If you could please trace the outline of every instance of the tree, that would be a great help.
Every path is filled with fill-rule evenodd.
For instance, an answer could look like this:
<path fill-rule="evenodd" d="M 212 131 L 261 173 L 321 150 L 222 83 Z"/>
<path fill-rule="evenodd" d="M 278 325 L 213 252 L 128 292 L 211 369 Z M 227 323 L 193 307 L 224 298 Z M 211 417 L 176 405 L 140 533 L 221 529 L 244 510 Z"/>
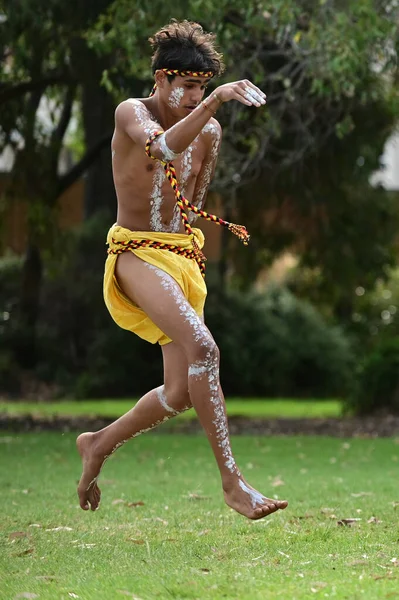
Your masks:
<path fill-rule="evenodd" d="M 229 103 L 220 113 L 224 131 L 224 144 L 214 188 L 224 195 L 227 216 L 246 223 L 252 234 L 252 244 L 246 249 L 233 243 L 229 245 L 237 280 L 246 287 L 254 279 L 261 268 L 283 250 L 292 249 L 301 256 L 303 265 L 324 269 L 323 294 L 335 294 L 334 302 L 338 314 L 349 312 L 347 290 L 353 288 L 354 283 L 374 280 L 394 261 L 394 237 L 399 223 L 395 199 L 369 185 L 370 174 L 378 167 L 384 144 L 396 125 L 399 113 L 399 99 L 396 68 L 399 15 L 398 1 L 348 0 L 277 0 L 249 4 L 240 0 L 203 1 L 199 2 L 174 2 L 174 17 L 198 20 L 207 29 L 215 32 L 226 59 L 228 80 L 249 78 L 268 93 L 268 110 L 249 110 L 236 103 Z M 151 85 L 147 37 L 170 18 L 169 7 L 162 2 L 153 2 L 147 11 L 139 1 L 117 0 L 100 20 L 89 38 L 99 52 L 107 54 L 118 48 L 115 67 L 105 75 L 110 89 L 125 95 L 131 77 L 147 80 L 147 92 Z"/>
<path fill-rule="evenodd" d="M 252 234 L 252 244 L 243 250 L 235 243 L 232 255 L 237 280 L 244 286 L 254 279 L 259 269 L 285 248 L 292 248 L 302 256 L 304 264 L 325 269 L 328 293 L 333 279 L 336 293 L 367 276 L 372 278 L 392 261 L 392 238 L 396 225 L 394 208 L 385 195 L 369 188 L 369 175 L 377 166 L 383 143 L 392 131 L 399 112 L 399 99 L 394 83 L 398 21 L 397 0 L 261 0 L 254 4 L 238 0 L 175 0 L 173 17 L 197 20 L 208 30 L 214 31 L 226 56 L 228 79 L 250 78 L 268 93 L 268 110 L 250 110 L 232 102 L 219 113 L 224 127 L 224 147 L 214 188 L 224 195 L 228 215 L 247 224 Z M 127 95 L 142 96 L 151 90 L 148 36 L 170 19 L 170 6 L 155 0 L 147 7 L 137 0 L 102 0 L 94 4 L 50 0 L 45 5 L 37 0 L 16 0 L 4 3 L 7 21 L 2 23 L 0 100 L 2 128 L 0 145 L 13 144 L 17 154 L 13 171 L 17 179 L 12 192 L 29 199 L 29 247 L 22 307 L 30 330 L 34 329 L 40 288 L 41 250 L 46 249 L 58 193 L 84 172 L 88 170 L 86 215 L 114 202 L 108 149 L 115 101 Z M 58 160 L 74 101 L 82 109 L 87 154 L 63 177 L 58 172 Z M 45 130 L 38 119 L 40 102 L 50 102 L 54 119 L 51 127 Z M 363 215 L 372 211 L 377 227 L 370 227 L 370 219 L 355 219 L 357 211 Z M 344 245 L 346 269 L 342 269 L 341 249 Z M 342 294 L 335 303 L 344 306 L 347 300 Z M 367 234 L 367 256 L 362 242 Z"/>
<path fill-rule="evenodd" d="M 51 0 L 44 5 L 36 0 L 5 2 L 1 31 L 1 75 L 0 96 L 1 116 L 0 151 L 9 145 L 13 148 L 15 159 L 6 193 L 9 202 L 14 198 L 23 199 L 27 205 L 28 242 L 23 272 L 20 306 L 20 335 L 18 353 L 19 359 L 26 367 L 35 363 L 35 328 L 38 314 L 42 274 L 42 252 L 50 249 L 56 236 L 57 200 L 60 194 L 85 172 L 89 170 L 87 189 L 91 194 L 86 204 L 87 212 L 94 212 L 91 199 L 95 193 L 97 206 L 111 206 L 115 201 L 110 170 L 102 168 L 105 158 L 104 150 L 109 144 L 112 132 L 112 99 L 100 84 L 103 71 L 110 61 L 98 58 L 85 42 L 85 31 L 109 2 L 98 2 L 96 8 L 83 8 L 79 2 L 67 5 L 59 0 Z M 81 102 L 85 127 L 87 152 L 69 172 L 60 175 L 59 168 L 60 157 L 75 102 Z"/>

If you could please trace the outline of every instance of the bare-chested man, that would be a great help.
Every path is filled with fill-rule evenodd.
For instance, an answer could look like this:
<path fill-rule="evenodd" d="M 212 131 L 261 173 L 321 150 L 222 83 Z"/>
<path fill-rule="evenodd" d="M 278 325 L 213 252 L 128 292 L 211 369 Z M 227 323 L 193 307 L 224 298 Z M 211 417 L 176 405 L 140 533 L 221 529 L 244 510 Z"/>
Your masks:
<path fill-rule="evenodd" d="M 248 484 L 238 469 L 231 451 L 224 399 L 219 381 L 219 351 L 202 318 L 206 289 L 202 273 L 203 263 L 200 249 L 204 243 L 202 233 L 192 226 L 196 213 L 190 212 L 187 218 L 178 204 L 179 195 L 163 167 L 171 162 L 175 167 L 180 190 L 193 205 L 202 208 L 214 171 L 221 140 L 221 127 L 213 116 L 223 103 L 237 101 L 247 106 L 262 108 L 266 102 L 264 93 L 248 80 L 220 85 L 203 101 L 204 93 L 211 77 L 219 75 L 223 69 L 222 58 L 215 48 L 213 35 L 205 33 L 198 24 L 173 21 L 150 39 L 154 52 L 152 64 L 155 78 L 155 92 L 148 98 L 126 100 L 117 107 L 112 145 L 113 173 L 118 202 L 117 222 L 108 233 L 109 254 L 106 265 L 104 283 L 105 302 L 114 320 L 122 327 L 153 343 L 160 343 L 163 352 L 164 384 L 149 392 L 126 414 L 109 426 L 95 433 L 84 433 L 78 437 L 77 444 L 83 463 L 83 472 L 78 488 L 81 508 L 85 510 L 99 508 L 100 496 L 97 479 L 105 459 L 125 442 L 193 406 L 207 436 L 220 471 L 225 502 L 233 509 L 251 519 L 258 519 L 287 506 L 287 502 L 267 498 Z"/>

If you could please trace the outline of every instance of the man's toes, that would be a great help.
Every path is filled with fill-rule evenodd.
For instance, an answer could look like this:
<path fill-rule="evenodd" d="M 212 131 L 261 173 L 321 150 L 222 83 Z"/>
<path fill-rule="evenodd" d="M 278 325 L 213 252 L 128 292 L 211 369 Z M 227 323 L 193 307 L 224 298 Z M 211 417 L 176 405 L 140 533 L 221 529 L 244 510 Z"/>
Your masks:
<path fill-rule="evenodd" d="M 284 509 L 288 506 L 288 502 L 286 501 L 276 501 L 276 502 L 278 509 Z"/>
<path fill-rule="evenodd" d="M 261 518 L 270 514 L 274 512 L 277 510 L 274 504 L 265 504 L 255 509 L 255 517 L 257 518 Z"/>
<path fill-rule="evenodd" d="M 79 500 L 80 506 L 83 510 L 89 510 L 89 504 L 87 499 L 83 499 L 83 498 Z"/>

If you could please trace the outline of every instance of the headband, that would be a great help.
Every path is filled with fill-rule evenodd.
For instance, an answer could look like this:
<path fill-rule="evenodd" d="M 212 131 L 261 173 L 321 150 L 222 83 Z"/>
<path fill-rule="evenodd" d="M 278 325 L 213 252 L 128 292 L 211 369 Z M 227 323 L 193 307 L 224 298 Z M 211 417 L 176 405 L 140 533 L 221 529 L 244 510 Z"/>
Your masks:
<path fill-rule="evenodd" d="M 161 71 L 168 75 L 177 75 L 183 77 L 197 77 L 212 78 L 215 74 L 211 71 L 182 71 L 175 69 L 162 68 L 155 71 Z M 150 97 L 154 95 L 157 87 L 155 83 L 150 94 Z"/>

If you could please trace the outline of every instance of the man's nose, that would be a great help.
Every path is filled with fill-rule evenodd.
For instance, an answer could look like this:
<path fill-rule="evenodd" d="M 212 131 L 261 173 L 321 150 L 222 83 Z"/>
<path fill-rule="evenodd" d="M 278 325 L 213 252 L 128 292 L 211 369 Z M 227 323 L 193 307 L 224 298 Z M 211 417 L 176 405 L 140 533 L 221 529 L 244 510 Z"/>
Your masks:
<path fill-rule="evenodd" d="M 190 103 L 197 105 L 201 102 L 203 94 L 203 91 L 201 90 L 195 90 L 190 96 Z"/>

